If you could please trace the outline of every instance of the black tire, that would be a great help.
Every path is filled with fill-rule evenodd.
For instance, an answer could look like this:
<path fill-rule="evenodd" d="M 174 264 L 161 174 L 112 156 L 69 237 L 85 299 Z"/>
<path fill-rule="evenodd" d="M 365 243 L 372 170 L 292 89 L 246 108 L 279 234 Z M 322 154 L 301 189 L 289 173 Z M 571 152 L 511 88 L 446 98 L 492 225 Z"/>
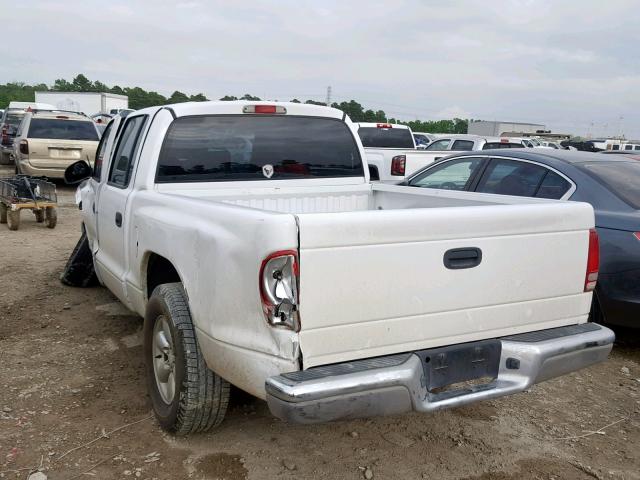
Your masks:
<path fill-rule="evenodd" d="M 7 206 L 2 203 L 0 203 L 0 224 L 6 224 L 7 222 Z"/>
<path fill-rule="evenodd" d="M 7 222 L 9 230 L 16 231 L 19 229 L 20 223 L 20 211 L 19 209 L 17 210 L 9 210 L 7 213 Z"/>
<path fill-rule="evenodd" d="M 39 209 L 37 210 L 33 210 L 36 220 L 37 223 L 43 223 L 45 219 L 45 214 L 43 209 Z"/>
<path fill-rule="evenodd" d="M 69 286 L 85 288 L 98 285 L 99 283 L 95 270 L 93 262 L 93 258 L 85 231 L 83 230 L 82 234 L 68 260 L 60 277 L 62 283 Z"/>
<path fill-rule="evenodd" d="M 47 228 L 54 229 L 57 224 L 57 209 L 54 207 L 46 207 L 45 210 L 45 223 L 47 227 Z"/>
<path fill-rule="evenodd" d="M 201 353 L 192 321 L 185 292 L 181 283 L 161 284 L 154 289 L 147 305 L 144 323 L 144 351 L 148 388 L 156 418 L 163 429 L 178 435 L 187 435 L 192 433 L 208 431 L 221 423 L 226 413 L 230 392 L 230 384 L 208 368 Z M 154 367 L 154 362 L 167 362 L 167 358 L 175 358 L 174 363 L 170 366 L 174 383 L 173 395 L 168 402 L 164 399 L 156 372 L 158 366 Z M 164 322 L 171 337 L 170 342 L 169 355 L 154 355 L 154 342 L 157 342 L 157 322 Z"/>

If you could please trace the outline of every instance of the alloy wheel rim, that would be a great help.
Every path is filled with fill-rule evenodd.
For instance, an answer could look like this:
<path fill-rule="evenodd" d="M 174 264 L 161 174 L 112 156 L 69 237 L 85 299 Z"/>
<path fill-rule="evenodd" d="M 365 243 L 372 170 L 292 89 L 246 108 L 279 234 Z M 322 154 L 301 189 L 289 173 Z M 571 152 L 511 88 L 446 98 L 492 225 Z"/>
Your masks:
<path fill-rule="evenodd" d="M 156 320 L 153 333 L 153 344 L 152 349 L 154 373 L 156 385 L 163 401 L 167 404 L 171 404 L 174 398 L 176 389 L 175 382 L 175 358 L 173 337 L 167 320 L 164 315 L 160 315 Z"/>

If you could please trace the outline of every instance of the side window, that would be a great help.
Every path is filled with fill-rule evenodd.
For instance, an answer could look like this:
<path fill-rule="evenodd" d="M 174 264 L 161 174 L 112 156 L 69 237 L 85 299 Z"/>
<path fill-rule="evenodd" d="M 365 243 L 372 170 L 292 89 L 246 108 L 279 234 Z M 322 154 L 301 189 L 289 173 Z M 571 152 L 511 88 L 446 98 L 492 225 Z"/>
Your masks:
<path fill-rule="evenodd" d="M 109 184 L 122 188 L 126 188 L 128 186 L 135 157 L 141 136 L 140 134 L 146 120 L 146 116 L 136 116 L 128 118 L 120 136 L 115 153 L 112 158 L 111 167 L 109 175 Z"/>
<path fill-rule="evenodd" d="M 105 130 L 102 135 L 101 139 L 96 150 L 96 154 L 94 162 L 93 173 L 92 177 L 98 182 L 100 181 L 101 175 L 102 166 L 103 164 L 106 145 L 112 128 L 113 122 L 112 120 L 107 126 Z"/>
<path fill-rule="evenodd" d="M 549 170 L 546 174 L 535 196 L 539 198 L 556 199 L 560 199 L 570 189 L 571 185 L 568 181 L 559 175 Z"/>
<path fill-rule="evenodd" d="M 456 151 L 469 151 L 473 150 L 474 145 L 474 141 L 464 140 L 455 140 L 451 148 L 451 150 Z"/>
<path fill-rule="evenodd" d="M 493 159 L 480 180 L 476 189 L 477 192 L 507 195 L 522 196 L 535 196 L 548 170 L 544 167 L 526 162 L 511 160 Z"/>
<path fill-rule="evenodd" d="M 479 169 L 482 162 L 482 158 L 464 158 L 466 159 L 453 160 L 442 163 L 427 170 L 410 181 L 408 185 L 425 188 L 432 188 L 454 190 L 467 190 Z"/>
<path fill-rule="evenodd" d="M 627 150 L 631 150 L 633 149 L 633 145 L 625 145 L 625 148 L 623 149 Z"/>
<path fill-rule="evenodd" d="M 441 140 L 437 140 L 432 143 L 426 147 L 426 150 L 435 150 L 437 151 L 442 150 L 446 150 L 450 142 L 450 139 L 443 139 Z"/>

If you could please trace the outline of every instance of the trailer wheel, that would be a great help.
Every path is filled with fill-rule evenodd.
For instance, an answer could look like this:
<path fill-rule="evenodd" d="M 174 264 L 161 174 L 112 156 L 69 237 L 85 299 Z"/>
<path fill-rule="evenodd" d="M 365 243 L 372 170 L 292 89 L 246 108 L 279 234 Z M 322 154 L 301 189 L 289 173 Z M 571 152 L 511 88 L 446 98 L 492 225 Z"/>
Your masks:
<path fill-rule="evenodd" d="M 34 209 L 33 212 L 35 216 L 37 224 L 38 223 L 43 223 L 45 219 L 45 213 L 43 209 Z"/>
<path fill-rule="evenodd" d="M 55 227 L 57 223 L 57 211 L 55 207 L 46 207 L 45 212 L 45 214 L 46 226 L 51 229 L 55 228 Z"/>
<path fill-rule="evenodd" d="M 19 229 L 20 223 L 20 210 L 9 210 L 7 213 L 7 222 L 9 230 L 11 230 L 15 231 Z"/>
<path fill-rule="evenodd" d="M 147 305 L 144 323 L 144 352 L 148 387 L 155 415 L 162 428 L 178 435 L 185 435 L 209 430 L 222 422 L 228 406 L 230 384 L 208 368 L 201 353 L 192 321 L 185 292 L 181 283 L 161 284 L 154 289 Z"/>
<path fill-rule="evenodd" d="M 4 224 L 7 223 L 7 208 L 5 204 L 0 203 L 0 224 Z"/>

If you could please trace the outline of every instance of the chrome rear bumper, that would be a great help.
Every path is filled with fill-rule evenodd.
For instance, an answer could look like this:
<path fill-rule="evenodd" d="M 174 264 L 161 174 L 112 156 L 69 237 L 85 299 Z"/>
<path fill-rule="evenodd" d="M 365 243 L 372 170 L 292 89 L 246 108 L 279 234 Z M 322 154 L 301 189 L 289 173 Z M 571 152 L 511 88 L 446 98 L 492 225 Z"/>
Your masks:
<path fill-rule="evenodd" d="M 486 384 L 474 385 L 441 392 L 429 391 L 423 362 L 417 352 L 388 356 L 318 367 L 268 378 L 265 386 L 269 408 L 276 417 L 295 423 L 316 423 L 342 419 L 397 414 L 414 410 L 424 412 L 459 406 L 523 391 L 534 384 L 604 361 L 612 348 L 615 337 L 611 329 L 592 323 L 588 323 L 499 338 L 501 349 L 497 377 Z"/>

